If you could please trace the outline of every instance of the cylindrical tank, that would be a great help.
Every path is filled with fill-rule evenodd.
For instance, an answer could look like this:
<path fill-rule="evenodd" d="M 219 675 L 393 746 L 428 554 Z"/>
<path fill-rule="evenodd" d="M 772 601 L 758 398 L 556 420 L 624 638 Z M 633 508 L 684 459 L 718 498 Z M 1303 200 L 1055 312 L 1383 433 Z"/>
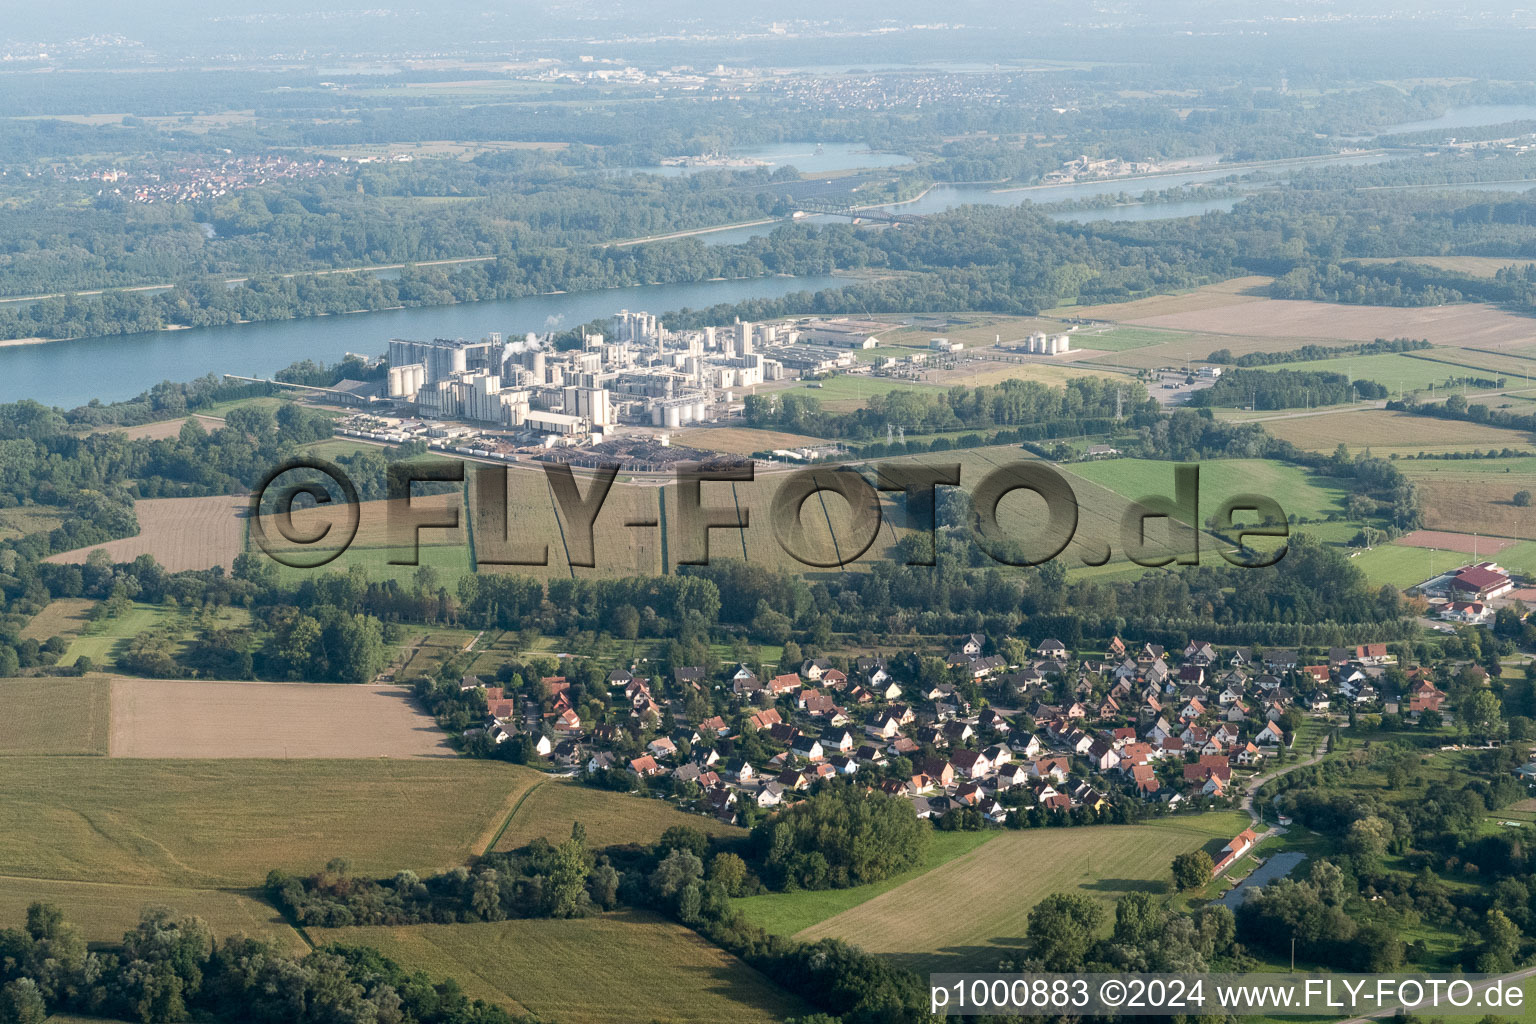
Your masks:
<path fill-rule="evenodd" d="M 681 409 L 675 405 L 665 407 L 665 425 L 669 428 L 675 428 L 680 426 L 682 421 Z"/>

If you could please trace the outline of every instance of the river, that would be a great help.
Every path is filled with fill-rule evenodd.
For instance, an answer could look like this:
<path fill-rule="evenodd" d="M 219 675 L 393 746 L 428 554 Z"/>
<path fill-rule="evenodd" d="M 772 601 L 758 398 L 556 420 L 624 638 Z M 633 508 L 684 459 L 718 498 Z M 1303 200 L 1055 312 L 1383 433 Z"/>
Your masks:
<path fill-rule="evenodd" d="M 1489 104 L 1454 108 L 1437 118 L 1396 124 L 1385 128 L 1381 134 L 1395 134 L 1492 126 L 1517 121 L 1536 120 L 1536 104 L 1496 105 Z"/>
<path fill-rule="evenodd" d="M 395 310 L 0 347 L 0 402 L 31 398 L 45 404 L 73 408 L 96 398 L 107 402 L 129 399 L 163 380 L 185 381 L 213 372 L 265 377 L 305 357 L 335 363 L 348 352 L 381 355 L 390 338 L 480 337 L 492 331 L 510 335 L 570 327 L 613 314 L 622 308 L 661 312 L 838 287 L 849 281 L 825 275 L 662 285 L 529 297 L 520 299 Z"/>

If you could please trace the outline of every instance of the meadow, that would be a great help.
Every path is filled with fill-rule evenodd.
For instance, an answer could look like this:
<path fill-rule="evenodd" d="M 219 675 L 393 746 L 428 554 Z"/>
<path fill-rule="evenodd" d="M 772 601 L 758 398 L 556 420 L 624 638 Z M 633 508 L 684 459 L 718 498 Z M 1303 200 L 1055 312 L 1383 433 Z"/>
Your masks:
<path fill-rule="evenodd" d="M 19 755 L 101 755 L 107 753 L 110 709 L 108 678 L 99 676 L 78 678 L 56 678 L 0 680 L 0 756 Z"/>
<path fill-rule="evenodd" d="M 71 640 L 68 648 L 60 660 L 60 665 L 71 666 L 81 657 L 89 657 L 98 666 L 109 664 L 123 642 L 144 631 L 156 628 L 167 628 L 172 636 L 171 644 L 176 649 L 197 631 L 213 625 L 228 627 L 248 625 L 251 614 L 244 608 L 222 607 L 205 613 L 166 605 L 156 605 L 134 602 L 121 614 L 86 623 Z"/>
<path fill-rule="evenodd" d="M 716 836 L 738 837 L 746 835 L 744 830 L 707 816 L 686 813 L 665 802 L 587 786 L 559 779 L 550 779 L 535 784 L 517 804 L 493 847 L 497 851 L 513 851 L 541 837 L 558 844 L 571 836 L 573 823 L 580 822 L 586 831 L 588 844 L 594 848 L 632 843 L 644 845 L 654 843 L 668 827 L 685 826 Z"/>
<path fill-rule="evenodd" d="M 1410 353 L 1390 353 L 1380 355 L 1346 356 L 1325 360 L 1302 361 L 1265 366 L 1265 370 L 1285 370 L 1303 372 L 1322 372 L 1347 375 L 1351 380 L 1372 380 L 1386 387 L 1394 399 L 1405 393 L 1424 391 L 1432 395 L 1446 390 L 1450 379 L 1489 376 L 1492 371 L 1479 371 L 1445 362 L 1422 358 Z"/>
<path fill-rule="evenodd" d="M 1210 459 L 1197 462 L 1200 472 L 1200 508 L 1202 521 L 1228 499 L 1240 494 L 1253 493 L 1278 500 L 1287 514 L 1305 518 L 1322 518 L 1331 513 L 1343 513 L 1347 490 L 1335 482 L 1290 465 L 1258 459 Z M 1105 486 L 1133 501 L 1152 495 L 1173 496 L 1175 463 L 1140 459 L 1108 459 L 1095 462 L 1076 463 L 1062 467 L 1073 475 Z"/>
<path fill-rule="evenodd" d="M 770 893 L 736 899 L 732 905 L 751 921 L 772 934 L 793 935 L 930 872 L 1002 834 L 997 831 L 946 831 L 932 830 L 923 861 L 914 868 L 878 883 L 841 889 Z"/>
<path fill-rule="evenodd" d="M 1167 818 L 1140 825 L 1010 831 L 918 877 L 804 929 L 795 936 L 810 942 L 825 937 L 843 938 L 919 971 L 995 969 L 999 960 L 1017 954 L 1027 929 L 1028 912 L 1040 899 L 1055 892 L 1076 892 L 1104 901 L 1107 913 L 1115 899 L 1129 892 L 1165 893 L 1173 856 L 1198 849 L 1217 850 L 1247 825 L 1247 815 L 1225 810 L 1196 816 Z"/>
<path fill-rule="evenodd" d="M 683 927 L 642 911 L 626 911 L 570 920 L 517 920 L 493 923 L 316 929 L 312 936 L 318 943 L 347 943 L 371 946 L 407 968 L 455 977 L 467 995 L 567 1024 L 631 1024 L 640 1020 L 673 1024 L 717 1024 L 722 1021 L 768 1024 L 810 1012 L 807 1006 L 740 961 Z"/>
<path fill-rule="evenodd" d="M 4 760 L 6 800 L 0 803 L 0 876 L 170 887 L 212 888 L 260 886 L 271 868 L 309 874 L 337 856 L 348 858 L 357 874 L 388 875 L 406 867 L 424 874 L 454 866 L 485 850 L 522 792 L 543 776 L 534 770 L 495 762 L 460 760 L 111 760 L 99 758 L 15 757 Z"/>
<path fill-rule="evenodd" d="M 277 910 L 254 894 L 233 890 L 184 888 L 25 878 L 0 878 L 0 929 L 22 921 L 29 904 L 41 901 L 59 906 L 88 942 L 115 945 L 140 922 L 144 909 L 165 907 L 179 915 L 196 915 L 208 922 L 218 940 L 240 933 L 272 943 L 288 953 L 302 955 L 309 950 L 302 938 L 280 915 Z"/>
<path fill-rule="evenodd" d="M 55 635 L 68 639 L 78 634 L 90 624 L 85 614 L 97 603 L 91 599 L 81 598 L 56 598 L 33 617 L 21 631 L 21 637 L 35 639 L 42 643 Z"/>

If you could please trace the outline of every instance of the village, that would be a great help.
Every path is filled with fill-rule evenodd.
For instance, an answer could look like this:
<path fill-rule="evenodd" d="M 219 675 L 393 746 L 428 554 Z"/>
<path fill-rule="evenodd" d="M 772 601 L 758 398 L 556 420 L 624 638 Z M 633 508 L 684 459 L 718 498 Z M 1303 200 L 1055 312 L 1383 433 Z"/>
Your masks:
<path fill-rule="evenodd" d="M 664 797 L 727 823 L 748 825 L 830 778 L 849 778 L 911 802 L 915 815 L 949 828 L 1135 821 L 1144 814 L 1237 805 L 1266 764 L 1314 755 L 1327 732 L 1367 714 L 1403 727 L 1439 730 L 1453 723 L 1447 695 L 1430 666 L 1404 665 L 1394 645 L 1370 643 L 1319 650 L 1217 646 L 1197 640 L 1178 650 L 1114 638 L 1100 650 L 1074 650 L 1053 637 L 1028 646 L 1014 637 L 962 636 L 943 659 L 895 656 L 806 657 L 771 674 L 740 664 L 713 672 L 701 666 L 676 666 L 666 675 L 646 676 L 642 665 L 608 672 L 609 721 L 590 727 L 565 675 L 530 680 L 522 694 L 472 675 L 462 678 L 463 691 L 484 690 L 485 722 L 465 732 L 501 744 L 520 737 L 532 754 L 587 782 Z M 1473 600 L 1508 591 L 1509 577 L 1487 562 L 1445 574 L 1447 590 Z"/>

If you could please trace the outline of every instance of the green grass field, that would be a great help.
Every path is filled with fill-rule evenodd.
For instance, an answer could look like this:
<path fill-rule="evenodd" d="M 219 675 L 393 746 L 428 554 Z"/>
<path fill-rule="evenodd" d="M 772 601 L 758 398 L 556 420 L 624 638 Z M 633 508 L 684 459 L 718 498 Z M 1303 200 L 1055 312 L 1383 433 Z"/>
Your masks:
<path fill-rule="evenodd" d="M 1003 834 L 996 831 L 943 831 L 933 830 L 923 863 L 911 870 L 878 883 L 842 889 L 765 894 L 734 900 L 734 906 L 753 922 L 773 934 L 788 935 L 795 934 L 934 870 L 954 859 Z"/>
<path fill-rule="evenodd" d="M 1120 325 L 1108 327 L 1093 327 L 1080 330 L 1071 334 L 1071 346 L 1075 349 L 1084 349 L 1102 352 L 1121 352 L 1156 345 L 1163 345 L 1184 341 L 1196 348 L 1204 342 L 1198 336 L 1181 332 Z M 1208 355 L 1211 350 L 1207 349 L 1199 355 Z"/>
<path fill-rule="evenodd" d="M 1400 388 L 1406 391 L 1442 391 L 1447 379 L 1474 376 L 1496 376 L 1490 371 L 1478 371 L 1427 359 L 1418 359 L 1409 354 L 1392 353 L 1366 356 L 1350 356 L 1317 361 L 1304 361 L 1266 366 L 1261 369 L 1335 373 L 1349 376 L 1351 380 L 1362 379 L 1373 380 L 1389 389 L 1395 398 Z"/>
<path fill-rule="evenodd" d="M 170 627 L 177 635 L 173 642 L 177 648 L 202 627 L 202 619 L 190 610 L 135 602 L 125 613 L 113 618 L 104 618 L 94 622 L 85 622 L 60 660 L 61 665 L 72 665 L 81 657 L 89 657 L 98 666 L 110 665 L 124 642 L 141 632 L 160 627 Z M 208 612 L 212 621 L 225 626 L 249 624 L 250 613 L 243 608 L 225 607 Z"/>
<path fill-rule="evenodd" d="M 408 556 L 408 550 L 385 547 L 351 547 L 325 566 L 313 568 L 296 568 L 279 564 L 277 568 L 282 582 L 291 584 L 317 578 L 327 572 L 345 574 L 354 565 L 364 567 L 370 580 L 394 579 L 404 584 L 410 584 L 420 566 L 430 566 L 438 571 L 443 582 L 451 586 L 461 575 L 473 571 L 469 547 L 465 545 L 426 544 L 429 531 L 418 550 L 418 565 L 396 565 L 389 562 L 391 556 Z"/>
<path fill-rule="evenodd" d="M 570 782 L 552 780 L 536 785 L 518 805 L 495 848 L 502 851 L 519 849 L 536 838 L 543 837 L 557 843 L 570 837 L 574 823 L 579 821 L 586 830 L 589 844 L 593 848 L 626 843 L 648 844 L 657 840 L 666 829 L 675 825 L 688 826 L 712 835 L 741 836 L 745 831 L 708 816 L 686 813 L 663 801 L 599 789 Z"/>
<path fill-rule="evenodd" d="M 631 911 L 573 920 L 516 920 L 507 922 L 315 930 L 312 937 L 319 944 L 334 942 L 371 946 L 408 968 L 457 979 L 467 995 L 498 1004 L 514 1012 L 527 1011 L 564 1024 L 630 1024 L 646 1020 L 674 1024 L 718 1024 L 723 1021 L 767 1024 L 810 1012 L 808 1007 L 749 967 L 683 927 L 643 912 Z"/>
<path fill-rule="evenodd" d="M 1306 518 L 1320 518 L 1331 512 L 1343 512 L 1346 489 L 1297 467 L 1258 459 L 1229 460 L 1205 460 L 1198 463 L 1200 471 L 1200 503 L 1202 520 L 1229 498 L 1238 494 L 1253 493 L 1274 498 L 1287 513 Z M 1098 483 L 1134 501 L 1149 495 L 1174 495 L 1174 462 L 1134 459 L 1109 459 L 1097 462 L 1075 463 L 1061 468 L 1076 476 Z"/>
<path fill-rule="evenodd" d="M 4 761 L 5 800 L 0 802 L 0 876 L 199 888 L 258 887 L 273 867 L 296 873 L 314 872 L 335 856 L 348 858 L 357 874 L 388 875 L 406 867 L 424 873 L 458 865 L 487 847 L 522 792 L 543 776 L 531 769 L 493 762 L 465 760 L 311 760 L 145 761 L 96 758 L 16 757 Z"/>
<path fill-rule="evenodd" d="M 218 940 L 240 933 L 274 943 L 287 952 L 301 955 L 309 949 L 297 932 L 283 920 L 276 909 L 253 894 L 232 890 L 183 888 L 21 878 L 0 878 L 0 929 L 21 923 L 28 905 L 41 901 L 59 906 L 67 919 L 77 925 L 89 943 L 115 944 L 138 923 L 145 908 L 164 907 L 182 915 L 197 915 L 208 922 Z"/>
<path fill-rule="evenodd" d="M 103 755 L 107 753 L 110 724 L 110 681 L 102 675 L 82 678 L 50 678 L 0 680 L 0 755 Z"/>
<path fill-rule="evenodd" d="M 842 938 L 918 971 L 994 970 L 999 960 L 1016 954 L 1026 933 L 1028 912 L 1044 896 L 1057 892 L 1079 892 L 1109 902 L 1129 892 L 1164 893 L 1174 855 L 1198 849 L 1217 850 L 1247 824 L 1247 816 L 1233 810 L 1195 816 L 1170 818 L 1135 826 L 1109 826 L 1011 831 L 927 873 L 824 920 L 796 935 L 801 939 Z"/>

